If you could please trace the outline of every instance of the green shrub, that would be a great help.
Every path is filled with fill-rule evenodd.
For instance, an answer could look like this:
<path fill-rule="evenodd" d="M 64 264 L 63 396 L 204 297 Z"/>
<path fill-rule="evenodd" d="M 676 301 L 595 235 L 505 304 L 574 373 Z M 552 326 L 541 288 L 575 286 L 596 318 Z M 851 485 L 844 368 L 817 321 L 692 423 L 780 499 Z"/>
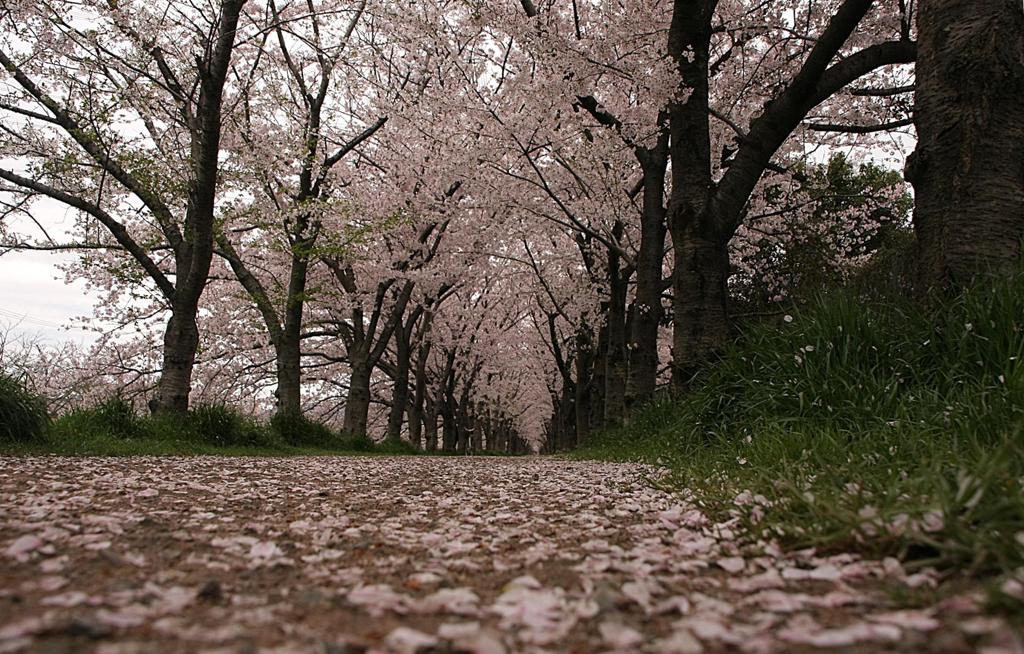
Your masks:
<path fill-rule="evenodd" d="M 255 421 L 234 409 L 221 404 L 200 405 L 189 411 L 190 426 L 200 440 L 211 445 L 227 447 L 260 447 L 273 445 L 273 439 L 269 430 L 262 427 Z"/>
<path fill-rule="evenodd" d="M 327 426 L 310 419 L 299 412 L 277 412 L 270 421 L 271 430 L 285 443 L 292 446 L 305 447 L 319 447 L 326 448 L 338 445 L 338 436 Z"/>
<path fill-rule="evenodd" d="M 145 426 L 143 420 L 137 413 L 132 403 L 120 397 L 113 397 L 93 407 L 75 409 L 57 419 L 54 426 L 54 434 L 61 439 L 72 439 L 90 437 L 109 438 L 121 440 L 133 440 L 145 437 Z"/>
<path fill-rule="evenodd" d="M 4 373 L 0 373 L 0 442 L 23 443 L 37 442 L 45 437 L 50 423 L 45 401 L 27 389 L 22 381 Z"/>
<path fill-rule="evenodd" d="M 363 452 L 371 452 L 377 450 L 377 445 L 367 434 L 348 434 L 342 433 L 340 439 L 340 449 L 348 451 Z"/>
<path fill-rule="evenodd" d="M 370 449 L 384 454 L 395 455 L 414 455 L 420 453 L 409 441 L 387 439 L 378 444 L 370 441 Z M 351 448 L 360 451 L 366 451 L 359 448 Z"/>

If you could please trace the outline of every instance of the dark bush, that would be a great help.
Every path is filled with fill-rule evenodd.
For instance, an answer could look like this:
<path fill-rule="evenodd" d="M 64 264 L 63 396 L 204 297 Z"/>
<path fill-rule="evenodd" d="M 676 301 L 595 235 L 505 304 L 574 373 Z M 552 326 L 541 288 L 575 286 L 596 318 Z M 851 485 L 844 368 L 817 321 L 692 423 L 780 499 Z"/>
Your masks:
<path fill-rule="evenodd" d="M 199 405 L 190 411 L 189 420 L 191 429 L 199 439 L 212 445 L 224 447 L 267 446 L 272 444 L 273 439 L 269 431 L 261 427 L 258 423 L 234 409 L 221 404 Z"/>
<path fill-rule="evenodd" d="M 377 446 L 373 440 L 368 436 L 364 434 L 352 435 L 354 434 L 342 434 L 340 445 L 341 449 L 350 451 L 363 452 L 369 452 L 377 450 Z"/>
<path fill-rule="evenodd" d="M 0 441 L 22 443 L 38 442 L 44 438 L 49 426 L 49 419 L 44 400 L 27 389 L 22 381 L 5 373 L 0 373 Z"/>
<path fill-rule="evenodd" d="M 270 421 L 271 431 L 287 444 L 293 446 L 324 447 L 337 446 L 338 436 L 327 426 L 308 418 L 299 412 L 278 412 Z"/>

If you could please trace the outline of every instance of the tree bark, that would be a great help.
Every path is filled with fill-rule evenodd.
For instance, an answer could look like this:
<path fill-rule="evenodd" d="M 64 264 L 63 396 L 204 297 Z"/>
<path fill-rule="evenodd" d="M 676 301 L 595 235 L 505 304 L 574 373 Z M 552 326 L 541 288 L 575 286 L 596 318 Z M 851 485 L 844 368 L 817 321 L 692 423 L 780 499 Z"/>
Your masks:
<path fill-rule="evenodd" d="M 979 274 L 1012 272 L 1017 269 L 1024 230 L 1024 11 L 1018 0 L 921 0 L 918 17 L 918 54 L 914 118 L 918 134 L 917 149 L 907 163 L 906 177 L 915 187 L 914 225 L 917 241 L 919 285 L 922 291 L 956 289 L 968 284 Z"/>
<path fill-rule="evenodd" d="M 661 299 L 666 232 L 666 212 L 664 204 L 665 184 L 668 157 L 669 137 L 667 130 L 663 129 L 654 148 L 637 151 L 643 170 L 644 181 L 641 222 L 641 235 L 636 267 L 636 294 L 633 309 L 629 347 L 629 377 L 626 388 L 626 415 L 654 397 L 659 362 L 658 347 L 659 329 L 663 315 Z"/>
<path fill-rule="evenodd" d="M 399 325 L 395 331 L 396 351 L 396 363 L 392 397 L 392 404 L 390 408 L 386 439 L 395 442 L 401 440 L 401 430 L 403 419 L 409 404 L 409 376 L 411 364 L 410 359 L 410 332 L 412 324 L 405 326 Z"/>
<path fill-rule="evenodd" d="M 426 452 L 436 452 L 438 444 L 438 416 L 439 410 L 438 403 L 435 399 L 427 398 L 424 409 L 423 420 L 423 428 L 424 444 Z"/>
<path fill-rule="evenodd" d="M 729 331 L 729 321 L 727 313 L 727 281 L 729 270 L 728 243 L 702 234 L 683 234 L 676 238 L 674 253 L 675 267 L 674 283 L 673 384 L 686 386 L 699 365 L 725 344 Z"/>
<path fill-rule="evenodd" d="M 183 413 L 188 410 L 192 372 L 199 339 L 199 333 L 196 321 L 196 309 L 188 307 L 175 307 L 169 320 L 164 334 L 163 364 L 156 395 L 150 402 L 150 408 L 153 413 L 164 411 Z"/>
<path fill-rule="evenodd" d="M 672 170 L 672 186 L 668 210 L 668 223 L 674 247 L 673 302 L 673 384 L 685 385 L 693 367 L 711 351 L 725 343 L 726 333 L 720 326 L 726 315 L 724 286 L 728 262 L 716 254 L 724 249 L 716 243 L 721 241 L 704 215 L 712 191 L 709 98 L 709 54 L 712 18 L 715 2 L 676 0 L 669 35 L 669 52 L 690 94 L 685 102 L 672 102 L 669 109 Z"/>
<path fill-rule="evenodd" d="M 149 404 L 153 412 L 185 412 L 188 408 L 192 372 L 198 347 L 199 334 L 196 319 L 199 301 L 208 281 L 214 246 L 214 216 L 219 168 L 223 92 L 234 46 L 238 21 L 245 0 L 225 0 L 220 7 L 217 31 L 206 56 L 199 58 L 199 93 L 196 109 L 196 122 L 190 143 L 192 168 L 183 230 L 184 238 L 175 248 L 175 288 L 171 306 L 172 312 L 164 335 L 164 360 L 156 394 Z"/>
<path fill-rule="evenodd" d="M 442 431 L 441 432 L 441 449 L 443 452 L 452 453 L 456 451 L 458 439 L 458 429 L 456 417 L 456 412 L 453 398 L 446 396 L 441 404 Z"/>
<path fill-rule="evenodd" d="M 594 370 L 592 336 L 588 327 L 582 327 L 577 335 L 576 342 L 575 367 L 576 371 L 575 400 L 575 427 L 576 445 L 582 445 L 589 441 L 591 431 L 593 394 L 594 381 L 593 374 Z"/>
<path fill-rule="evenodd" d="M 302 410 L 301 401 L 301 332 L 303 321 L 304 304 L 309 262 L 307 253 L 299 253 L 292 256 L 288 287 L 280 337 L 280 344 L 277 350 L 277 412 L 285 414 L 300 414 Z"/>
<path fill-rule="evenodd" d="M 413 400 L 410 404 L 408 410 L 408 418 L 410 441 L 415 448 L 420 449 L 422 444 L 424 413 L 424 405 L 427 389 L 427 382 L 426 365 L 431 347 L 430 342 L 424 338 L 421 342 L 418 349 L 415 373 L 415 387 Z"/>
<path fill-rule="evenodd" d="M 277 401 L 277 413 L 287 415 L 296 415 L 301 413 L 301 365 L 300 338 L 298 333 L 290 333 L 286 331 L 281 342 L 276 348 L 276 364 L 277 386 L 275 393 Z"/>
<path fill-rule="evenodd" d="M 349 390 L 346 400 L 343 422 L 343 432 L 349 436 L 367 436 L 368 415 L 370 400 L 370 388 L 371 368 L 364 355 L 357 351 L 349 354 L 350 373 Z"/>
<path fill-rule="evenodd" d="M 605 313 L 606 327 L 604 331 L 606 339 L 604 343 L 604 407 L 603 424 L 608 425 L 616 425 L 621 423 L 625 413 L 625 393 L 628 376 L 626 346 L 626 306 L 628 287 L 628 275 L 621 267 L 620 257 L 616 252 L 608 250 L 608 268 L 609 296 Z M 624 227 L 621 223 L 615 223 L 612 235 L 621 240 Z"/>

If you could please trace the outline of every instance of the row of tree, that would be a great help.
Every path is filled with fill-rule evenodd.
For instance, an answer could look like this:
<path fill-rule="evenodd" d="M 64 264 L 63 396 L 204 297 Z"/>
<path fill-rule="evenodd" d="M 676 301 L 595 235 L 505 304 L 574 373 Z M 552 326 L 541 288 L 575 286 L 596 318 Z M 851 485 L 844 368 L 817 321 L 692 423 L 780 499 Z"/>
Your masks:
<path fill-rule="evenodd" d="M 797 296 L 817 271 L 842 280 L 860 271 L 904 220 L 910 204 L 900 178 L 865 160 L 902 161 L 915 123 L 920 139 L 906 175 L 915 186 L 920 288 L 943 287 L 1018 260 L 1024 213 L 1021 166 L 1022 11 L 1012 0 L 985 0 L 966 8 L 952 0 L 757 2 L 750 0 L 645 0 L 635 3 L 429 0 L 424 2 L 225 0 L 212 4 L 49 0 L 6 5 L 0 35 L 3 220 L 0 235 L 5 248 L 74 250 L 82 254 L 66 274 L 88 280 L 100 298 L 97 315 L 115 327 L 48 384 L 83 389 L 76 402 L 114 391 L 148 397 L 152 411 L 185 411 L 192 397 L 338 422 L 346 432 L 408 439 L 418 447 L 462 450 L 572 447 L 596 428 L 625 419 L 663 384 L 685 385 L 701 362 L 726 342 L 737 305 L 758 310 Z M 51 215 L 62 204 L 78 219 L 71 233 L 50 237 Z"/>

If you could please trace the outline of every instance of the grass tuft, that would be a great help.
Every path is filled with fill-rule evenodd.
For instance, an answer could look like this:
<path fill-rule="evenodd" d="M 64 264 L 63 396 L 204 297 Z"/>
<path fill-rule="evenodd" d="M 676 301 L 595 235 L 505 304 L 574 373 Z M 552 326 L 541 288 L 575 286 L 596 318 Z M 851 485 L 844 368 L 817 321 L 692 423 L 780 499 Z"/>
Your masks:
<path fill-rule="evenodd" d="M 31 443 L 41 441 L 46 435 L 50 423 L 45 401 L 30 391 L 21 380 L 0 371 L 0 443 Z"/>
<path fill-rule="evenodd" d="M 312 420 L 300 413 L 286 412 L 279 412 L 273 416 L 270 422 L 270 430 L 286 444 L 296 447 L 340 447 L 338 435 L 327 426 Z"/>

